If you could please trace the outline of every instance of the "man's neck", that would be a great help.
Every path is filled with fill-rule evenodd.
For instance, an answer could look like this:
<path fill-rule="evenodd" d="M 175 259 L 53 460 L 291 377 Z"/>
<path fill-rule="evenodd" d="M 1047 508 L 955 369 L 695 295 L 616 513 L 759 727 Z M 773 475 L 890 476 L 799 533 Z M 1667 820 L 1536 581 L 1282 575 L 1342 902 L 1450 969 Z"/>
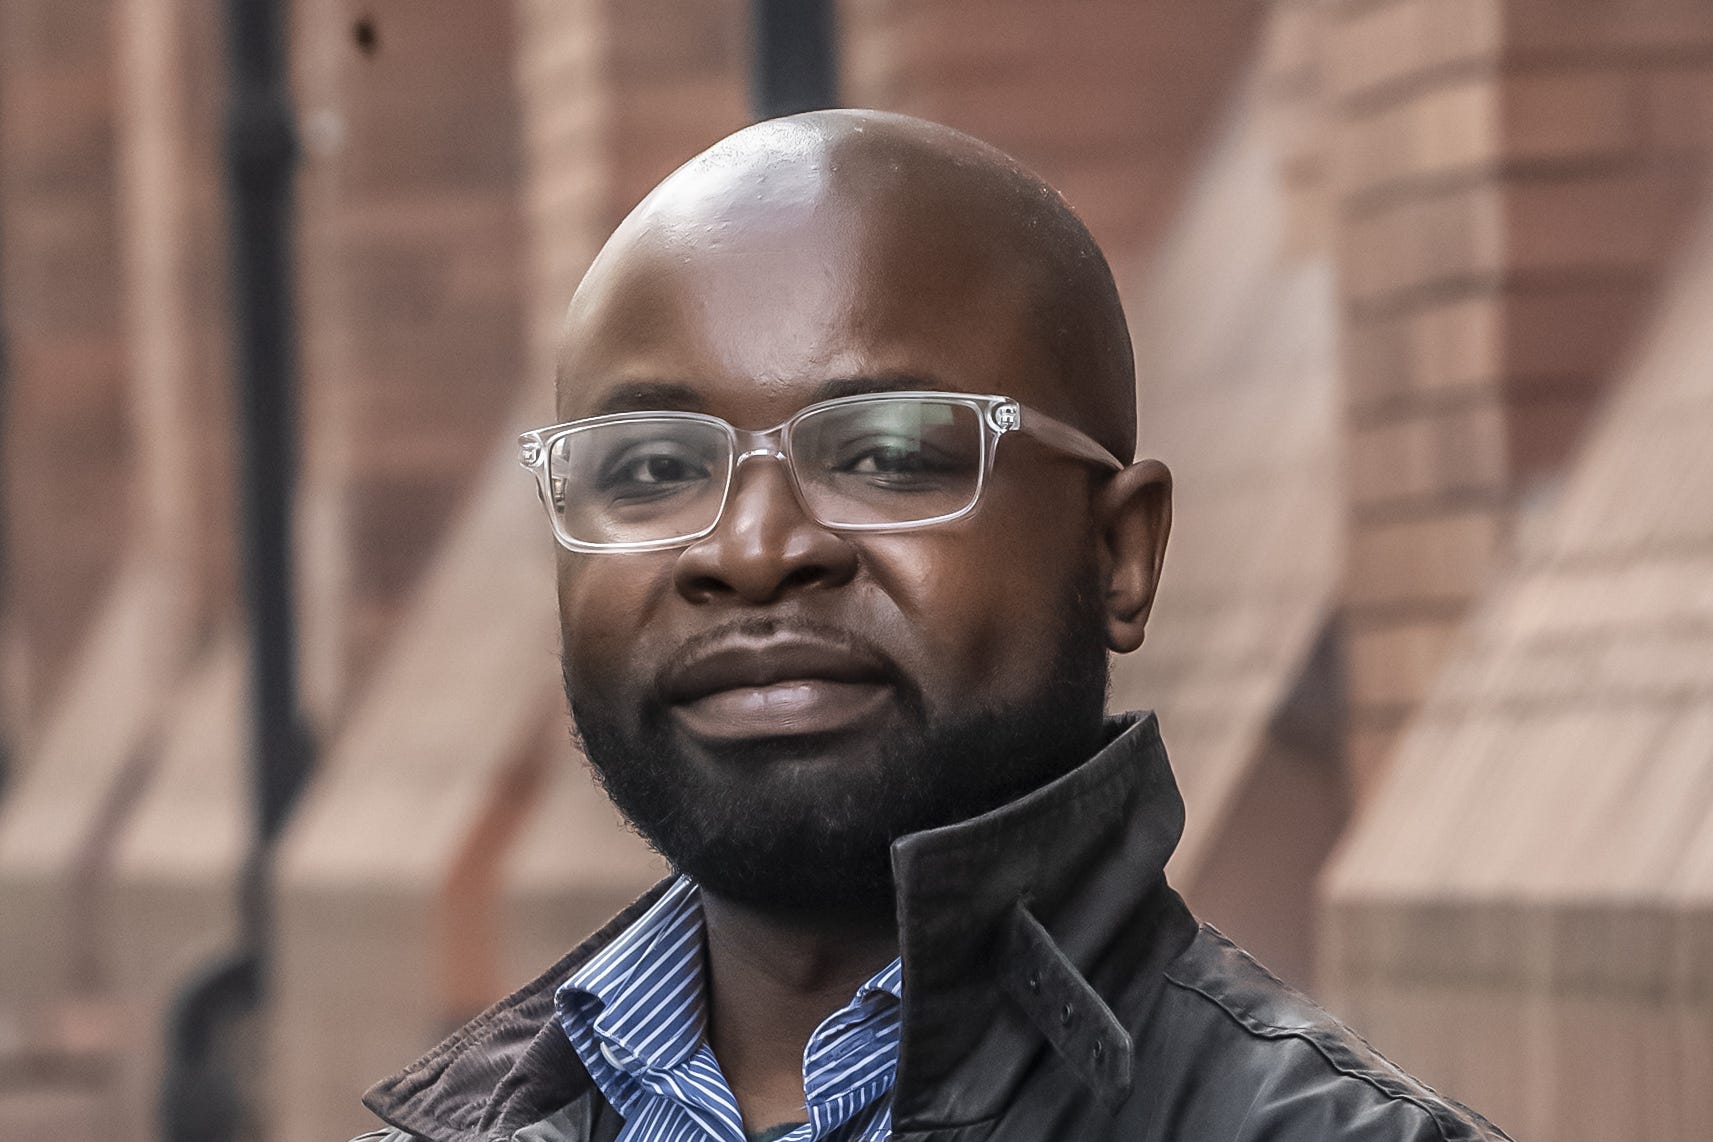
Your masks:
<path fill-rule="evenodd" d="M 780 1123 L 804 1120 L 802 1058 L 810 1035 L 829 1015 L 848 1004 L 859 986 L 898 956 L 897 932 L 891 922 L 848 920 L 814 922 L 776 917 L 726 900 L 703 889 L 702 902 L 707 938 L 707 970 L 711 1046 L 743 1115 L 746 1130 L 756 1132 Z"/>

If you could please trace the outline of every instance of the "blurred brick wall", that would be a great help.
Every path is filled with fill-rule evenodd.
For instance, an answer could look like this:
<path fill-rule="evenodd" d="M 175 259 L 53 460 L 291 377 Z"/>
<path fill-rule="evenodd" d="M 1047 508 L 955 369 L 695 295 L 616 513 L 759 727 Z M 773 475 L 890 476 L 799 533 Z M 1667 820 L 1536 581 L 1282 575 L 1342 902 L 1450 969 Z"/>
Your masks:
<path fill-rule="evenodd" d="M 1643 348 L 1571 466 L 1564 494 L 1524 529 L 1515 561 L 1498 575 L 1461 631 L 1428 699 L 1403 734 L 1391 767 L 1326 872 L 1322 921 L 1324 984 L 1330 997 L 1380 1048 L 1433 1084 L 1481 1108 L 1521 1137 L 1593 1142 L 1614 1138 L 1677 1142 L 1713 1136 L 1713 1095 L 1703 1082 L 1713 1051 L 1713 682 L 1713 375 L 1706 366 L 1713 349 L 1713 216 L 1706 216 L 1695 256 L 1666 299 Z"/>
<path fill-rule="evenodd" d="M 850 104 L 912 113 L 966 130 L 1016 156 L 1057 187 L 1080 213 L 1124 278 L 1169 220 L 1206 130 L 1245 60 L 1259 17 L 1258 6 L 1241 0 L 1217 0 L 1188 4 L 1165 0 L 1087 0 L 1072 5 L 1015 0 L 843 0 L 843 98 Z"/>
<path fill-rule="evenodd" d="M 118 269 L 123 290 L 130 366 L 125 402 L 136 442 L 128 475 L 133 507 L 132 530 L 120 547 L 130 559 L 159 569 L 177 614 L 173 667 L 179 667 L 219 630 L 238 621 L 238 499 L 229 295 L 230 255 L 224 160 L 226 73 L 224 28 L 219 0 L 122 0 L 114 5 L 116 126 L 120 133 L 119 216 L 123 239 Z"/>
<path fill-rule="evenodd" d="M 227 645 L 228 675 L 236 684 L 235 493 L 222 150 L 224 43 L 217 0 L 130 0 L 45 7 L 26 2 L 0 6 L 0 51 L 21 53 L 4 75 L 19 88 L 5 100 L 0 161 L 30 177 L 0 193 L 0 210 L 31 234 L 4 285 L 9 331 L 32 348 L 15 394 L 32 397 L 8 407 L 8 456 L 26 469 L 7 473 L 13 582 L 6 613 L 24 634 L 7 667 L 60 662 L 52 690 L 36 686 L 19 766 L 0 812 L 0 1017 L 12 1030 L 0 1068 L 37 1053 L 114 1054 L 115 1067 L 95 1066 L 145 1114 L 153 1107 L 160 1020 L 178 987 L 211 945 L 229 944 L 233 912 L 227 864 L 173 864 L 173 892 L 202 899 L 155 924 L 158 936 L 146 947 L 125 919 L 137 814 L 148 804 L 168 811 L 167 837 L 242 856 L 244 842 L 224 843 L 246 823 L 239 797 L 225 798 L 226 815 L 184 810 L 215 798 L 180 762 L 186 734 L 234 723 L 242 688 L 228 685 L 220 703 L 180 703 L 181 691 L 213 644 Z M 102 377 L 95 389 L 90 346 L 38 336 L 42 329 L 69 330 L 78 311 L 100 315 Z M 223 739 L 215 756 L 221 775 L 240 771 L 240 747 Z M 75 436 L 55 416 L 101 416 Z M 182 797 L 161 802 L 162 776 L 177 777 Z M 38 515 L 54 520 L 59 532 L 28 531 Z"/>
<path fill-rule="evenodd" d="M 0 6 L 0 268 L 8 353 L 0 479 L 6 517 L 4 695 L 14 736 L 43 716 L 119 556 L 133 503 L 126 474 L 131 451 L 123 392 L 127 366 L 121 281 L 111 14 L 111 0 L 22 0 Z"/>
<path fill-rule="evenodd" d="M 313 704 L 325 719 L 339 709 L 383 647 L 424 568 L 442 540 L 525 375 L 527 279 L 523 267 L 522 162 L 518 102 L 513 76 L 517 32 L 508 4 L 474 6 L 457 2 L 301 0 L 295 20 L 298 96 L 307 150 L 302 180 L 304 477 L 301 531 L 304 539 L 305 676 Z"/>
<path fill-rule="evenodd" d="M 1334 0 L 1324 6 L 1324 57 L 1336 119 L 1339 229 L 1346 324 L 1352 539 L 1348 583 L 1355 776 L 1364 784 L 1382 768 L 1391 743 L 1437 674 L 1457 624 L 1506 552 L 1519 512 L 1552 489 L 1621 358 L 1632 346 L 1702 185 L 1713 19 L 1704 5 L 1676 0 L 1633 0 L 1600 4 L 1528 0 Z"/>
<path fill-rule="evenodd" d="M 1339 84 L 1353 546 L 1348 567 L 1356 778 L 1371 794 L 1322 878 L 1322 988 L 1384 1051 L 1527 1138 L 1705 1138 L 1713 1113 L 1701 1075 L 1713 1053 L 1707 998 L 1710 679 L 1706 616 L 1713 473 L 1707 458 L 1708 161 L 1713 155 L 1713 8 L 1693 0 L 1398 2 L 1330 5 L 1329 65 Z"/>
<path fill-rule="evenodd" d="M 565 309 L 588 263 L 611 230 L 656 182 L 705 146 L 748 122 L 749 8 L 742 0 L 714 0 L 693 6 L 670 0 L 521 0 L 517 70 L 525 109 L 532 269 L 531 408 L 543 416 L 550 410 L 553 344 Z"/>
<path fill-rule="evenodd" d="M 360 1120 L 356 1090 L 586 927 L 654 868 L 624 843 L 566 747 L 552 667 L 551 550 L 534 501 L 506 455 L 511 429 L 548 418 L 551 342 L 570 292 L 605 234 L 659 176 L 747 118 L 748 6 L 739 0 L 524 0 L 502 5 L 298 0 L 292 32 L 302 129 L 304 678 L 325 731 L 326 769 L 299 819 L 283 878 L 281 1028 L 301 1033 L 277 1090 L 284 1138 L 325 1138 Z M 1347 488 L 1327 488 L 1352 535 L 1343 567 L 1355 782 L 1373 786 L 1434 681 L 1456 632 L 1580 453 L 1580 434 L 1653 311 L 1713 142 L 1713 32 L 1704 0 L 1317 0 L 1037 4 L 1014 0 L 843 0 L 846 100 L 945 119 L 1009 149 L 1061 187 L 1107 248 L 1132 299 L 1151 282 L 1156 250 L 1184 222 L 1183 195 L 1235 86 L 1258 84 L 1257 132 L 1275 157 L 1228 180 L 1280 212 L 1253 311 L 1160 321 L 1160 359 L 1216 362 L 1183 371 L 1183 413 L 1214 441 L 1197 455 L 1251 460 L 1221 435 L 1243 409 L 1293 465 L 1301 402 L 1255 403 L 1236 389 L 1286 375 L 1215 350 L 1276 345 L 1321 393 L 1335 380 L 1299 341 L 1340 326 Z M 0 0 L 0 269 L 13 366 L 5 426 L 7 704 L 13 715 L 124 731 L 64 741 L 57 775 L 0 848 L 38 857 L 44 828 L 76 831 L 41 884 L 62 896 L 70 867 L 90 963 L 125 961 L 113 978 L 139 995 L 137 1034 L 152 1035 L 192 944 L 222 936 L 230 873 L 243 847 L 236 645 L 220 634 L 233 612 L 225 241 L 219 174 L 220 28 L 215 0 Z M 100 653 L 77 666 L 120 559 L 175 566 L 190 680 L 99 676 Z M 1259 711 L 1333 717 L 1337 631 L 1312 609 L 1302 643 L 1328 653 L 1268 660 Z M 1207 831 L 1219 877 L 1242 888 L 1244 820 L 1273 811 L 1283 793 L 1241 748 L 1231 769 L 1235 827 Z M 1220 276 L 1258 253 L 1211 242 L 1183 262 L 1181 305 L 1251 298 Z M 1200 654 L 1230 622 L 1260 614 L 1247 596 L 1180 619 L 1174 646 Z M 1316 790 L 1341 799 L 1322 740 L 1306 733 Z M 1456 808 L 1395 801 L 1451 837 Z M 1330 318 L 1317 303 L 1331 249 L 1340 293 Z M 1216 711 L 1230 675 L 1209 675 L 1203 708 Z M 1260 661 L 1232 641 L 1215 648 L 1245 668 Z M 1358 827 L 1382 837 L 1398 828 L 1359 811 Z M 83 672 L 85 705 L 57 700 Z M 116 717 L 113 688 L 145 695 Z M 1331 462 L 1318 435 L 1304 465 Z"/>

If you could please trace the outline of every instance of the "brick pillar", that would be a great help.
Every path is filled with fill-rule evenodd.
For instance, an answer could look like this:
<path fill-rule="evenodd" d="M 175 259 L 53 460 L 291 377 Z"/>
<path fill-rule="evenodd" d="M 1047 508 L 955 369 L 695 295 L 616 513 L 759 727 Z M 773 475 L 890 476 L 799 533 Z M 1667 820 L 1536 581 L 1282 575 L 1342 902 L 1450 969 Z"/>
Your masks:
<path fill-rule="evenodd" d="M 394 628 L 424 567 L 430 562 L 517 393 L 525 368 L 527 274 L 523 257 L 519 117 L 513 74 L 517 37 L 510 4 L 471 5 L 454 2 L 302 0 L 294 26 L 299 108 L 307 148 L 302 187 L 303 476 L 299 501 L 306 698 L 321 721 L 334 717 Z"/>
<path fill-rule="evenodd" d="M 1068 5 L 1022 0 L 959 0 L 930 4 L 901 0 L 843 0 L 844 100 L 850 104 L 912 113 L 968 131 L 1017 156 L 1067 195 L 1116 265 L 1147 246 L 1170 220 L 1181 184 L 1258 27 L 1259 5 L 1223 3 L 1181 4 L 1102 0 Z"/>
<path fill-rule="evenodd" d="M 550 413 L 553 348 L 565 309 L 587 265 L 609 233 L 654 184 L 690 157 L 748 122 L 748 0 L 716 0 L 691 6 L 674 0 L 524 0 L 520 4 L 519 83 L 525 110 L 532 281 L 531 337 L 532 389 L 526 398 L 532 416 Z"/>
<path fill-rule="evenodd" d="M 1457 624 L 1506 552 L 1519 519 L 1551 493 L 1583 426 L 1632 340 L 1700 184 L 1699 164 L 1685 144 L 1687 94 L 1702 91 L 1712 23 L 1702 6 L 1629 2 L 1595 5 L 1526 0 L 1327 0 L 1325 37 L 1338 165 L 1336 224 L 1344 302 L 1351 536 L 1346 600 L 1350 635 L 1353 778 L 1363 788 L 1383 769 L 1393 741 L 1438 674 Z"/>
<path fill-rule="evenodd" d="M 68 561 L 51 533 L 14 536 L 22 565 L 39 569 L 61 560 L 60 581 L 14 580 L 18 621 L 56 623 L 54 635 L 72 642 L 0 811 L 0 1001 L 32 1047 L 92 1047 L 68 1040 L 68 1029 L 86 1021 L 120 1057 L 112 1075 L 133 1094 L 125 1120 L 151 1122 L 155 1090 L 142 1073 L 156 1066 L 165 1012 L 195 958 L 230 940 L 231 892 L 203 894 L 200 913 L 153 914 L 155 938 L 145 947 L 125 917 L 135 895 L 134 824 L 145 805 L 186 808 L 166 834 L 218 842 L 247 819 L 242 796 L 229 796 L 216 814 L 204 782 L 162 802 L 160 776 L 177 772 L 179 728 L 235 720 L 242 689 L 229 685 L 221 703 L 180 701 L 196 659 L 233 621 L 234 528 L 220 117 L 225 84 L 218 0 L 117 0 L 109 5 L 55 5 L 51 20 L 32 4 L 2 5 L 4 51 L 51 47 L 56 64 L 7 105 L 39 118 L 3 155 L 32 173 L 7 183 L 0 201 L 9 218 L 25 218 L 23 257 L 8 258 L 7 302 L 16 314 L 22 304 L 26 404 L 13 407 L 30 467 L 10 490 L 26 498 L 7 507 L 15 529 L 44 523 L 79 533 L 111 570 L 103 579 Z M 90 343 L 69 354 L 70 301 L 102 318 L 82 328 Z M 234 745 L 219 758 L 225 778 L 240 772 L 241 750 Z M 37 164 L 49 139 L 63 149 L 45 168 Z M 227 660 L 241 661 L 227 630 Z M 220 871 L 236 868 L 241 841 Z"/>
<path fill-rule="evenodd" d="M 110 0 L 10 0 L 0 6 L 0 264 L 8 349 L 0 488 L 6 520 L 4 694 L 15 764 L 27 764 L 29 735 L 49 708 L 112 574 L 129 529 L 132 501 L 125 491 L 131 448 L 123 393 L 126 369 L 116 181 Z"/>
<path fill-rule="evenodd" d="M 3 39 L 11 51 L 38 40 L 60 60 L 11 110 L 40 117 L 5 155 L 21 165 L 52 138 L 68 149 L 7 187 L 6 212 L 20 221 L 6 286 L 18 329 L 17 417 L 26 467 L 9 491 L 26 499 L 9 507 L 20 574 L 13 584 L 19 624 L 56 623 L 42 656 L 50 662 L 70 652 L 59 641 L 77 639 L 37 733 L 26 745 L 22 778 L 9 789 L 0 826 L 0 881 L 62 897 L 75 880 L 106 875 L 113 842 L 149 770 L 165 705 L 196 650 L 232 612 L 232 487 L 225 308 L 225 246 L 219 161 L 220 41 L 213 0 L 127 0 L 86 13 L 83 5 L 56 6 L 52 20 L 19 3 L 0 9 L 25 25 Z M 47 921 L 9 926 L 18 942 L 34 942 L 54 980 L 99 983 L 105 951 L 83 932 L 75 958 L 52 951 L 68 933 Z"/>

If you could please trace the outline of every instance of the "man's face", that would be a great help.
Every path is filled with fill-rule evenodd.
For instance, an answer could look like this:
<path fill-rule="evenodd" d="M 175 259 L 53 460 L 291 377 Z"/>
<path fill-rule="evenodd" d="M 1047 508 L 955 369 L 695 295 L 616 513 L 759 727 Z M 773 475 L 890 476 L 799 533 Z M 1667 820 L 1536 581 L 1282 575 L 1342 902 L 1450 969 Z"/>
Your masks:
<path fill-rule="evenodd" d="M 902 833 L 949 823 L 996 806 L 1066 769 L 1096 745 L 1104 702 L 1105 648 L 1091 522 L 1096 471 L 1015 435 L 1003 440 L 978 510 L 955 523 L 896 533 L 835 533 L 812 522 L 795 498 L 782 463 L 762 457 L 740 465 L 723 520 L 712 535 L 685 548 L 638 553 L 560 554 L 559 587 L 566 685 L 585 750 L 618 805 L 671 861 L 709 888 L 761 908 L 891 910 L 887 844 Z M 883 386 L 1005 395 L 1063 417 L 1069 400 L 1036 334 L 1024 281 L 991 252 L 929 218 L 883 217 L 834 203 L 798 210 L 732 208 L 708 225 L 657 226 L 631 238 L 585 286 L 572 312 L 561 364 L 560 420 L 641 407 L 702 410 L 746 429 L 769 428 L 826 395 Z"/>

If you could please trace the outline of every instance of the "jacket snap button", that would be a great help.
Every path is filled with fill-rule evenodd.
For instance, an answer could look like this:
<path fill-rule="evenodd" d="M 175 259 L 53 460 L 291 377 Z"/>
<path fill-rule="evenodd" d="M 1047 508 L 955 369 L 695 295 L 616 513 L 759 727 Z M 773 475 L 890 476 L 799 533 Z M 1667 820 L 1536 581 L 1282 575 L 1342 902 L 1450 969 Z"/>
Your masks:
<path fill-rule="evenodd" d="M 1091 1056 L 1095 1062 L 1100 1062 L 1104 1055 L 1104 1042 L 1097 1040 L 1092 1044 L 1091 1051 Z"/>
<path fill-rule="evenodd" d="M 1040 975 L 1038 969 L 1031 969 L 1026 976 L 1025 982 L 1027 990 L 1032 994 L 1040 992 Z"/>
<path fill-rule="evenodd" d="M 1061 1026 L 1070 1026 L 1074 1016 L 1074 1011 L 1071 1003 L 1067 1003 L 1062 1006 L 1060 1013 Z"/>

